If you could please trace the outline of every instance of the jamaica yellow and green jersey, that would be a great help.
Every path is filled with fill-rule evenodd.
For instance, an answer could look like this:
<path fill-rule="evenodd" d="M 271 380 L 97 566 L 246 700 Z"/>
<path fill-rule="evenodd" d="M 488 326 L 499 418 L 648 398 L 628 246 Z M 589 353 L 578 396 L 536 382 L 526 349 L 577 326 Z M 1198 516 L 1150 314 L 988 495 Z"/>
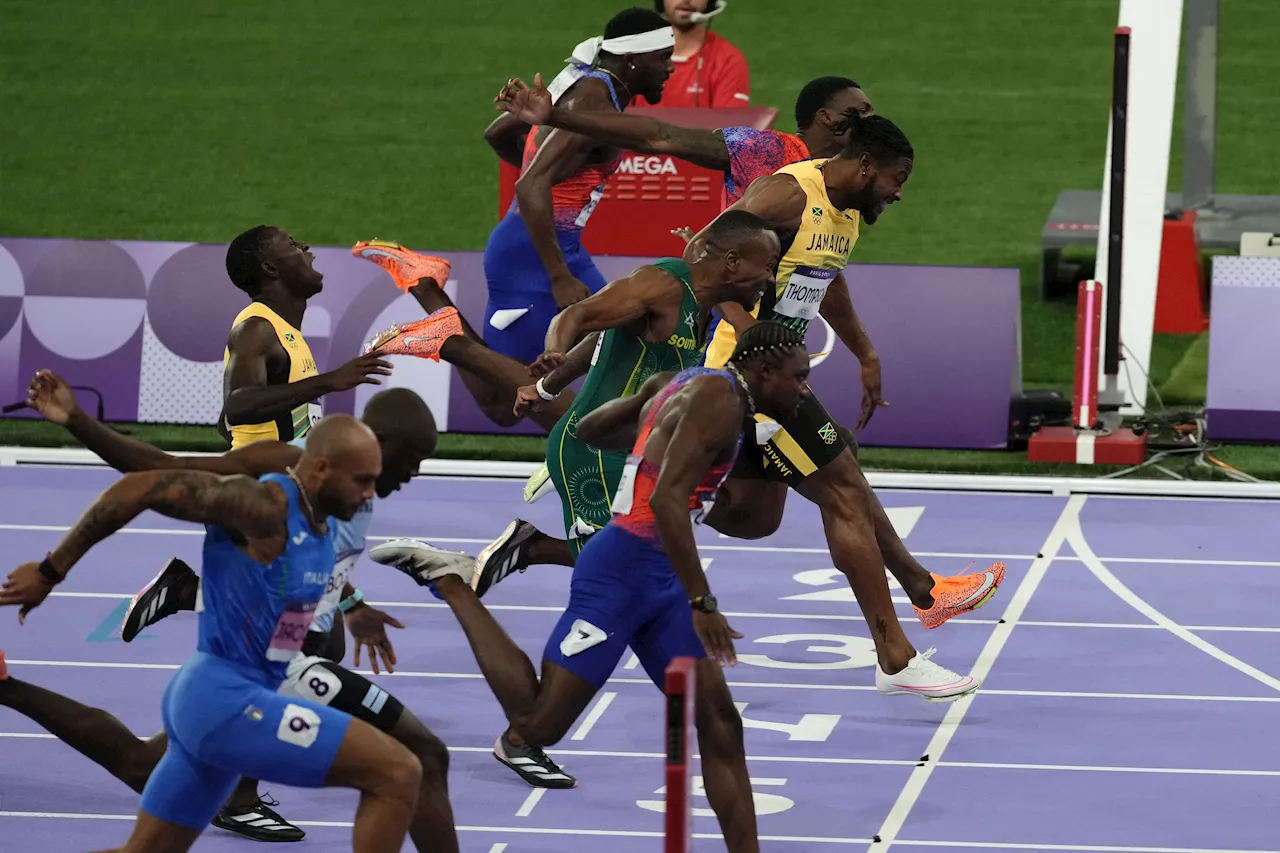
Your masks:
<path fill-rule="evenodd" d="M 290 441 L 304 436 L 321 416 L 321 408 L 318 403 L 312 402 L 297 406 L 290 412 L 268 422 L 230 426 L 233 449 L 264 440 Z M 312 354 L 300 330 L 295 328 L 264 304 L 253 302 L 238 314 L 232 324 L 232 329 L 252 316 L 267 320 L 272 326 L 281 345 L 289 357 L 288 384 L 319 374 Z M 224 371 L 230 357 L 229 350 L 224 350 Z"/>
<path fill-rule="evenodd" d="M 752 312 L 752 316 L 783 324 L 802 333 L 806 332 L 810 321 L 816 317 L 828 287 L 846 265 L 859 236 L 860 213 L 840 210 L 831 203 L 826 191 L 824 175 L 819 167 L 827 160 L 804 160 L 781 168 L 773 174 L 789 174 L 799 182 L 807 197 L 807 208 L 795 237 L 778 265 L 775 289 L 766 292 Z M 722 321 L 718 325 L 706 355 L 705 366 L 721 369 L 727 362 L 737 343 L 735 330 L 730 323 Z"/>

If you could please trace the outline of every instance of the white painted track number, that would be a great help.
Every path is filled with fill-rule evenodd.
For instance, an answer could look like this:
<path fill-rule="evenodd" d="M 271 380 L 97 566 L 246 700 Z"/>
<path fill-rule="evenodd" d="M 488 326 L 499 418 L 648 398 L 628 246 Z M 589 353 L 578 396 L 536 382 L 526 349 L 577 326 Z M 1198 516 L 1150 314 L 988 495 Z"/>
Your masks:
<path fill-rule="evenodd" d="M 755 786 L 768 787 L 781 787 L 788 781 L 784 778 L 765 778 L 751 777 L 750 782 L 753 788 L 753 799 L 757 816 L 766 816 L 787 811 L 794 807 L 795 801 L 779 794 L 763 793 L 755 790 Z M 636 804 L 641 808 L 658 813 L 665 813 L 665 799 L 657 800 L 637 800 Z M 694 776 L 692 780 L 692 792 L 695 797 L 706 797 L 703 776 Z M 695 816 L 714 817 L 716 813 L 710 808 L 693 807 L 692 811 Z M 653 793 L 665 796 L 667 786 L 661 786 Z"/>
<path fill-rule="evenodd" d="M 783 645 L 795 642 L 810 642 L 804 649 L 808 652 L 838 656 L 838 660 L 816 661 L 794 661 L 776 660 L 767 655 L 738 653 L 738 660 L 743 663 L 767 668 L 816 671 L 821 670 L 837 670 L 870 667 L 875 665 L 877 660 L 873 641 L 868 638 L 843 635 L 798 633 L 766 636 L 756 639 L 754 643 Z"/>
<path fill-rule="evenodd" d="M 797 723 L 775 722 L 748 718 L 745 713 L 748 703 L 735 701 L 735 705 L 742 718 L 744 728 L 766 730 L 786 734 L 788 741 L 817 742 L 824 742 L 828 740 L 842 717 L 838 714 L 804 714 Z"/>

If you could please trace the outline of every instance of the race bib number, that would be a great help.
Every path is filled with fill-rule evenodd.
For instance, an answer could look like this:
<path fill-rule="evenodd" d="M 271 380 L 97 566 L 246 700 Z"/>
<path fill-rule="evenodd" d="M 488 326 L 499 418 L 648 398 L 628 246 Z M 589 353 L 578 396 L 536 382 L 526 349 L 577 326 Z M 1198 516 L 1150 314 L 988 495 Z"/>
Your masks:
<path fill-rule="evenodd" d="M 310 427 L 314 427 L 322 418 L 322 409 L 321 404 L 313 402 L 308 404 L 308 417 Z"/>
<path fill-rule="evenodd" d="M 330 705 L 341 690 L 342 684 L 337 675 L 320 664 L 309 666 L 299 678 L 294 688 L 294 692 L 301 697 L 323 705 Z"/>
<path fill-rule="evenodd" d="M 303 748 L 308 748 L 314 744 L 318 736 L 321 723 L 320 717 L 310 708 L 290 703 L 286 705 L 277 732 L 278 740 Z"/>
<path fill-rule="evenodd" d="M 266 656 L 269 661 L 283 662 L 291 660 L 301 651 L 317 606 L 313 602 L 305 604 L 290 604 L 278 619 L 275 630 L 266 650 Z"/>
<path fill-rule="evenodd" d="M 611 508 L 612 513 L 624 515 L 630 514 L 634 504 L 635 483 L 642 456 L 631 454 L 625 464 Z M 690 498 L 690 516 L 693 524 L 701 524 L 714 505 L 715 499 L 714 490 L 709 499 L 699 500 L 695 495 Z"/>
<path fill-rule="evenodd" d="M 630 454 L 624 467 L 614 499 L 610 510 L 616 514 L 628 515 L 633 507 L 635 482 L 641 457 L 634 454 Z"/>
<path fill-rule="evenodd" d="M 575 221 L 575 225 L 580 228 L 584 228 L 603 195 L 604 189 L 603 184 L 594 189 L 591 194 L 588 203 L 583 207 Z"/>
<path fill-rule="evenodd" d="M 776 313 L 783 316 L 809 321 L 817 316 L 823 299 L 828 288 L 840 271 L 835 269 L 819 269 L 799 265 L 789 278 L 784 292 L 778 299 L 774 307 Z"/>

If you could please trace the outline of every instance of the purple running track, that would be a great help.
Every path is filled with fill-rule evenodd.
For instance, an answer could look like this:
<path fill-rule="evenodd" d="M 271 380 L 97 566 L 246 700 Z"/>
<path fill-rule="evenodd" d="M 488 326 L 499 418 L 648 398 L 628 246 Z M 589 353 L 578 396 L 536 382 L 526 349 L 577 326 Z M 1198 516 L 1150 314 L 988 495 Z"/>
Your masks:
<path fill-rule="evenodd" d="M 933 631 L 923 630 L 896 584 L 893 599 L 911 641 L 953 670 L 988 670 L 983 689 L 970 701 L 938 705 L 875 693 L 872 644 L 848 585 L 831 566 L 816 509 L 792 494 L 782 530 L 760 542 L 741 542 L 701 528 L 697 535 L 713 586 L 739 632 L 739 665 L 726 673 L 743 715 L 763 849 L 775 851 L 989 849 L 1084 851 L 1280 851 L 1266 814 L 1280 798 L 1280 741 L 1272 735 L 1280 700 L 1280 566 L 1271 543 L 1280 515 L 1278 503 L 885 491 L 880 496 L 909 546 L 931 571 L 947 575 L 1006 561 L 1006 583 L 986 607 Z M 582 781 L 578 790 L 536 792 L 495 761 L 490 750 L 505 721 L 447 607 L 401 575 L 364 559 L 356 577 L 367 597 L 407 625 L 395 633 L 398 673 L 371 677 L 424 719 L 452 748 L 451 792 L 463 850 L 478 853 L 651 853 L 661 849 L 662 701 L 629 655 L 569 736 L 549 752 Z M 173 555 L 199 567 L 200 528 L 148 514 L 92 551 L 72 576 L 21 628 L 12 609 L 0 613 L 0 641 L 13 675 L 110 711 L 141 736 L 159 730 L 162 689 L 195 647 L 195 615 L 179 613 L 125 645 L 117 632 L 125 601 Z M 12 850 L 85 851 L 123 843 L 139 797 L 21 715 L 0 707 L 0 836 Z M 553 497 L 526 506 L 516 481 L 422 478 L 377 507 L 372 536 L 413 535 L 446 546 L 476 552 L 516 516 L 559 534 L 560 514 Z M 47 467 L 0 469 L 0 542 L 12 565 L 41 557 L 116 474 L 103 470 Z M 496 586 L 485 599 L 518 644 L 537 661 L 567 596 L 569 569 L 537 566 Z M 349 851 L 354 792 L 287 788 L 265 782 L 282 815 L 307 830 L 299 851 Z M 697 850 L 723 849 L 715 820 L 701 796 L 695 797 Z M 198 851 L 248 851 L 254 843 L 211 827 L 196 844 Z"/>

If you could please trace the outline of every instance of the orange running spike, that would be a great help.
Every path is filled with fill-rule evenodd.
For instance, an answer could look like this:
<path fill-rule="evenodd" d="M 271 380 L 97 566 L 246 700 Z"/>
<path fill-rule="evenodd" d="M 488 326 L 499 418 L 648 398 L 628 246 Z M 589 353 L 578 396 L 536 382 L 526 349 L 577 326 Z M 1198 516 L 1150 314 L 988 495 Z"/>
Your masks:
<path fill-rule="evenodd" d="M 449 337 L 463 334 L 462 322 L 456 307 L 447 307 L 437 311 L 419 321 L 395 325 L 375 335 L 366 345 L 362 354 L 368 354 L 376 350 L 378 355 L 407 355 L 440 361 L 440 348 Z"/>
<path fill-rule="evenodd" d="M 406 292 L 424 278 L 431 278 L 441 289 L 448 282 L 451 271 L 451 263 L 443 258 L 416 253 L 394 242 L 377 240 L 358 242 L 352 249 L 353 256 L 378 264 L 388 271 L 397 286 Z"/>

